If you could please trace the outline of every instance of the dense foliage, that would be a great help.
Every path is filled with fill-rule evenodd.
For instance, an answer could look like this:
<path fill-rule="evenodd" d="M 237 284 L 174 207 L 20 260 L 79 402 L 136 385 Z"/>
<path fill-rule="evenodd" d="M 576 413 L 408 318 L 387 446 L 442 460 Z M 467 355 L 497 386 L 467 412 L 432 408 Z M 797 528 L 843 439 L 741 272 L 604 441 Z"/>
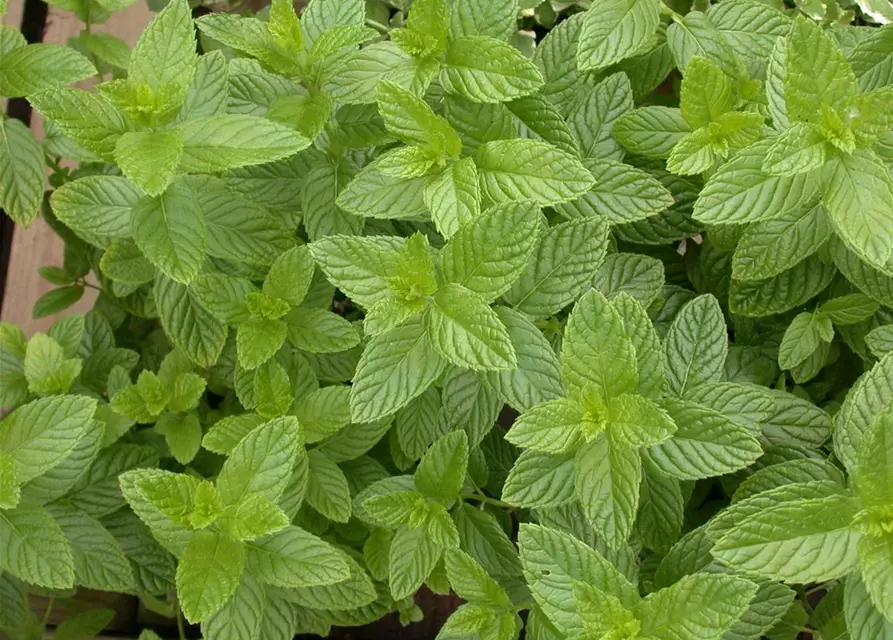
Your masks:
<path fill-rule="evenodd" d="M 423 615 L 413 598 L 421 586 L 464 599 L 437 638 L 630 640 L 785 640 L 810 627 L 821 639 L 893 639 L 893 25 L 886 0 L 797 3 L 597 0 L 581 5 L 512 0 L 312 1 L 298 19 L 290 0 L 276 0 L 260 14 L 210 13 L 195 20 L 186 0 L 170 0 L 131 50 L 115 37 L 90 30 L 126 0 L 52 0 L 85 20 L 85 32 L 68 46 L 27 43 L 16 29 L 0 25 L 0 95 L 26 98 L 45 119 L 44 141 L 15 119 L 0 119 L 0 206 L 21 225 L 41 214 L 65 241 L 65 264 L 41 269 L 57 288 L 36 303 L 35 316 L 52 315 L 99 288 L 95 306 L 28 338 L 12 325 L 0 329 L 0 605 L 0 629 L 15 640 L 41 637 L 44 623 L 27 608 L 28 592 L 68 599 L 78 587 L 136 594 L 152 609 L 199 625 L 206 640 L 276 640 L 371 622 L 395 610 L 406 625 Z M 73 618 L 61 638 L 88 637 L 109 621 L 96 611 Z M 95 74 L 90 89 L 66 88 Z"/>

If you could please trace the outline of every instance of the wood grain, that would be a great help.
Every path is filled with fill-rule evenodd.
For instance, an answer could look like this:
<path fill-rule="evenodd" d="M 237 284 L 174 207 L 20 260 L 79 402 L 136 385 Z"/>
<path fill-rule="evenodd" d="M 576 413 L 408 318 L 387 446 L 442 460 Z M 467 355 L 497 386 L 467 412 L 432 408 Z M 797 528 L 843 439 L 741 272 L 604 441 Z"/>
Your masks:
<path fill-rule="evenodd" d="M 19 325 L 28 336 L 39 331 L 46 331 L 58 318 L 74 312 L 84 312 L 90 309 L 95 298 L 95 291 L 89 289 L 82 299 L 73 307 L 55 316 L 39 319 L 32 318 L 31 312 L 36 299 L 55 287 L 39 277 L 37 270 L 42 265 L 62 265 L 63 243 L 41 218 L 28 227 L 17 226 L 14 232 L 0 320 Z M 137 0 L 134 4 L 113 14 L 106 24 L 93 26 L 93 31 L 111 33 L 133 45 L 152 16 L 144 0 Z M 71 13 L 50 5 L 43 42 L 65 44 L 69 38 L 78 36 L 83 26 L 79 19 Z M 18 25 L 23 11 L 23 0 L 11 0 L 10 11 L 6 23 Z M 32 128 L 39 139 L 43 137 L 43 123 L 40 114 L 34 113 L 32 117 Z"/>

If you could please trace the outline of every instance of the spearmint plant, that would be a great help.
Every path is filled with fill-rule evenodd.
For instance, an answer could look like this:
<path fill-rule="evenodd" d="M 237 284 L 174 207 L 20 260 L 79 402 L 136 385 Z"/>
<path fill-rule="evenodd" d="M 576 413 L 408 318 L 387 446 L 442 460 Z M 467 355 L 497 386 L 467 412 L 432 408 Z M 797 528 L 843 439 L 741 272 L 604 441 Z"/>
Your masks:
<path fill-rule="evenodd" d="M 195 624 L 207 640 L 276 640 L 369 624 L 392 613 L 406 626 L 428 615 L 420 588 L 463 600 L 441 626 L 438 639 L 749 640 L 893 638 L 893 25 L 886 2 L 597 0 L 570 4 L 528 0 L 311 0 L 299 16 L 287 0 L 251 15 L 211 12 L 195 20 L 186 0 L 170 0 L 133 47 L 92 29 L 127 2 L 51 2 L 86 24 L 70 45 L 30 44 L 12 27 L 0 25 L 0 96 L 26 99 L 45 120 L 44 140 L 16 119 L 0 117 L 0 207 L 22 226 L 42 216 L 66 243 L 63 263 L 39 269 L 56 288 L 35 302 L 35 317 L 55 315 L 95 288 L 93 310 L 60 318 L 45 334 L 0 324 L 0 632 L 15 640 L 44 638 L 50 612 L 31 613 L 29 594 L 47 596 L 75 611 L 77 588 L 130 594 L 173 623 L 139 636 L 151 640 Z M 95 609 L 70 616 L 57 630 L 58 638 L 93 637 L 115 612 Z"/>

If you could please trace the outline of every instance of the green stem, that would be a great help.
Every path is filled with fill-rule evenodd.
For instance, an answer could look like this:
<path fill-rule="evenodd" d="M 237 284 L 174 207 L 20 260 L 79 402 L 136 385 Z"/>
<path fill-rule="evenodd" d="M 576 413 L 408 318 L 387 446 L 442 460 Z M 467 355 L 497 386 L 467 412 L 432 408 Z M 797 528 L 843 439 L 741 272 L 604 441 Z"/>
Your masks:
<path fill-rule="evenodd" d="M 181 610 L 178 603 L 176 615 L 177 624 L 179 639 L 184 640 L 187 638 L 183 621 L 183 617 L 181 613 Z"/>
<path fill-rule="evenodd" d="M 500 500 L 494 499 L 479 493 L 470 493 L 466 494 L 460 494 L 460 498 L 464 500 L 474 500 L 501 508 L 512 510 L 515 510 L 514 506 Z"/>
<path fill-rule="evenodd" d="M 391 29 L 387 26 L 380 23 L 374 20 L 367 18 L 365 21 L 366 26 L 373 28 L 383 33 L 389 33 Z"/>
<path fill-rule="evenodd" d="M 666 4 L 663 0 L 661 3 L 661 12 L 662 14 L 670 17 L 674 22 L 681 23 L 684 17 Z"/>
<path fill-rule="evenodd" d="M 47 607 L 42 621 L 42 626 L 43 632 L 45 632 L 53 609 L 55 600 L 54 597 L 50 597 L 48 601 Z"/>

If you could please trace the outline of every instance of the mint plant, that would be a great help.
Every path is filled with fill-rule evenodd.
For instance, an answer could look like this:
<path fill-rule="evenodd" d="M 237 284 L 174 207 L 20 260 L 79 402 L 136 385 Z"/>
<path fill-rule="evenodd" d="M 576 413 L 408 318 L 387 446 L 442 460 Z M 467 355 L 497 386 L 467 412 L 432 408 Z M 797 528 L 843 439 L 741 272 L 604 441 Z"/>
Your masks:
<path fill-rule="evenodd" d="M 139 635 L 153 640 L 196 624 L 206 640 L 275 640 L 370 624 L 392 613 L 406 626 L 430 614 L 419 590 L 460 596 L 438 639 L 777 640 L 799 636 L 872 640 L 893 636 L 893 173 L 893 12 L 886 3 L 614 0 L 562 4 L 532 0 L 311 0 L 299 15 L 289 0 L 254 13 L 193 12 L 186 0 L 170 0 L 132 48 L 91 28 L 128 3 L 51 1 L 86 25 L 70 45 L 28 44 L 16 29 L 0 24 L 0 95 L 27 100 L 45 119 L 43 141 L 18 120 L 0 116 L 0 206 L 19 225 L 43 217 L 65 242 L 64 262 L 39 269 L 56 288 L 34 303 L 35 317 L 54 315 L 96 289 L 93 310 L 58 319 L 45 334 L 0 323 L 0 632 L 15 640 L 42 639 L 56 600 L 73 610 L 79 587 L 130 594 L 172 623 Z M 114 611 L 77 611 L 56 630 L 59 637 L 93 637 L 109 623 Z M 50 611 L 31 612 L 30 594 L 50 597 Z"/>

